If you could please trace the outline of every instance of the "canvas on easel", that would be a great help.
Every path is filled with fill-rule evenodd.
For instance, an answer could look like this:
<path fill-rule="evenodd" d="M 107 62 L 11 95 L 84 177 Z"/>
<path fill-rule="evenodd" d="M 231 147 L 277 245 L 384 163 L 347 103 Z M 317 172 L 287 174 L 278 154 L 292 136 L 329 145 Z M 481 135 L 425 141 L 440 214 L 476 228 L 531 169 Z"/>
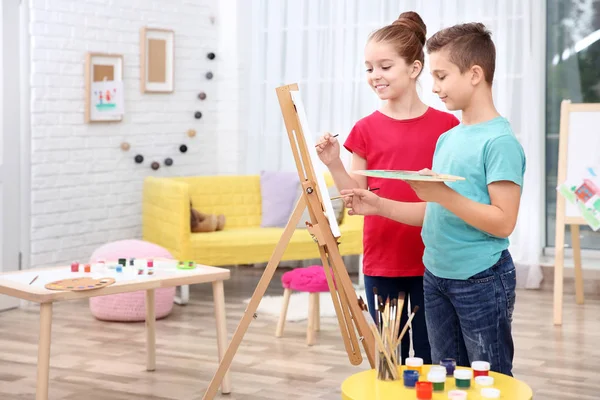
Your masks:
<path fill-rule="evenodd" d="M 563 100 L 561 106 L 557 184 L 561 185 L 566 182 L 573 182 L 584 176 L 587 168 L 600 164 L 600 133 L 594 128 L 600 126 L 600 103 L 573 103 L 569 100 Z M 554 325 L 562 325 L 563 285 L 564 273 L 565 237 L 566 225 L 570 227 L 574 267 L 576 303 L 583 304 L 584 296 L 580 238 L 580 226 L 588 223 L 577 206 L 567 201 L 563 194 L 558 192 L 556 202 L 555 256 L 554 269 Z"/>
<path fill-rule="evenodd" d="M 308 132 L 308 125 L 297 83 L 276 88 L 276 91 L 302 188 L 302 194 L 267 265 L 250 301 L 203 399 L 213 399 L 222 380 L 229 367 L 245 333 L 253 319 L 260 303 L 300 219 L 305 208 L 309 210 L 310 221 L 306 221 L 307 230 L 319 248 L 320 255 L 338 321 L 343 342 L 351 364 L 358 365 L 363 361 L 360 346 L 362 344 L 372 369 L 375 365 L 375 339 L 360 306 L 350 278 L 344 264 L 338 248 L 338 239 L 342 240 L 324 179 L 323 173 L 318 172 L 320 166 L 312 138 Z"/>

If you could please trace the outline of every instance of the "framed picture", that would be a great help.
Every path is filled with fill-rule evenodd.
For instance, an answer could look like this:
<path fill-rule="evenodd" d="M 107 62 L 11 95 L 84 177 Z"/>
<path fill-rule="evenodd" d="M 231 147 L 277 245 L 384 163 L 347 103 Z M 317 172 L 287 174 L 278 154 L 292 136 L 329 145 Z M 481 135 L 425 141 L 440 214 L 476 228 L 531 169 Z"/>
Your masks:
<path fill-rule="evenodd" d="M 123 63 L 123 55 L 96 53 L 87 53 L 85 65 L 85 122 L 117 122 L 122 121 L 124 112 Z"/>
<path fill-rule="evenodd" d="M 159 29 L 144 27 L 141 30 L 140 40 L 141 44 L 140 55 L 140 66 L 141 88 L 142 93 L 168 93 L 174 91 L 174 32 L 171 30 Z"/>

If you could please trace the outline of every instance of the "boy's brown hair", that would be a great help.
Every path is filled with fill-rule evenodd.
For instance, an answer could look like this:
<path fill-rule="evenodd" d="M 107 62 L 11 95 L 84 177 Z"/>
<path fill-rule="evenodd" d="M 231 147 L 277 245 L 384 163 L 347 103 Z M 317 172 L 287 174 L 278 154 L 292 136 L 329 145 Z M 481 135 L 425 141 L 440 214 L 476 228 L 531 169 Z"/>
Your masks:
<path fill-rule="evenodd" d="M 441 30 L 436 33 L 427 41 L 426 45 L 428 54 L 439 51 L 444 49 L 448 51 L 450 61 L 458 66 L 461 73 L 463 73 L 474 65 L 480 66 L 484 72 L 485 80 L 491 85 L 493 81 L 495 69 L 495 59 L 496 53 L 495 46 L 491 38 L 491 32 L 481 23 L 468 23 L 457 25 Z"/>

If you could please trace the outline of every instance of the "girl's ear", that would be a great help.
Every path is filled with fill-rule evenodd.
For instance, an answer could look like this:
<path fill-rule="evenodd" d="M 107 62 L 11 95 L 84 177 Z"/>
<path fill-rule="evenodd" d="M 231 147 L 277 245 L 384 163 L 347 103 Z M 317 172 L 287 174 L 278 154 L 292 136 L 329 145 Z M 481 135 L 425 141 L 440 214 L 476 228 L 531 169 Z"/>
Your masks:
<path fill-rule="evenodd" d="M 412 79 L 416 79 L 419 75 L 422 70 L 423 66 L 421 62 L 419 60 L 415 60 L 413 63 L 411 72 L 410 76 Z"/>

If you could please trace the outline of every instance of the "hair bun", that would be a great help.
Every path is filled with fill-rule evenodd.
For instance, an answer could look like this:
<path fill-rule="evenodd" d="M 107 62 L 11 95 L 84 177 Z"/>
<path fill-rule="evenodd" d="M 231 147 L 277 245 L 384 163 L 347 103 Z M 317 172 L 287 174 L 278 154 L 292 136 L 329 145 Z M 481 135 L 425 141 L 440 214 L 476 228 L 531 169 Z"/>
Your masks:
<path fill-rule="evenodd" d="M 424 22 L 418 13 L 411 11 L 407 11 L 409 12 L 404 12 L 399 16 L 397 20 L 392 23 L 392 25 L 400 26 L 413 31 L 423 46 L 426 42 L 426 32 L 427 34 L 426 26 Z"/>

